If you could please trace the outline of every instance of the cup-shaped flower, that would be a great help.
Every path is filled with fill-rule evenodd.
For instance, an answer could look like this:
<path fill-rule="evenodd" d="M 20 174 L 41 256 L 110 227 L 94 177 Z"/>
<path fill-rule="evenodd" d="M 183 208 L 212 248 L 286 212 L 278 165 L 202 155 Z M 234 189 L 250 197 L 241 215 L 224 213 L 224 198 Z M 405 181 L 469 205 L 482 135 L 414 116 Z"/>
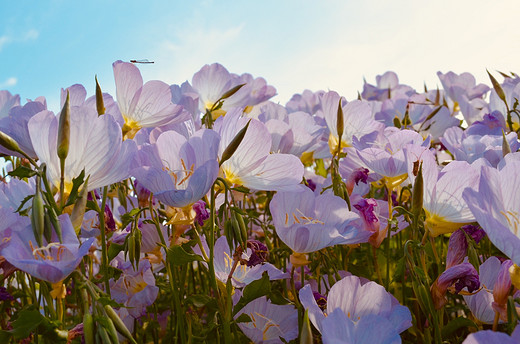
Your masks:
<path fill-rule="evenodd" d="M 400 130 L 394 127 L 389 127 L 384 129 L 384 135 L 380 136 L 377 141 L 367 148 L 363 148 L 363 144 L 358 142 L 354 145 L 358 150 L 359 157 L 370 170 L 384 177 L 385 184 L 391 189 L 406 180 L 408 171 L 407 166 L 407 157 L 404 149 L 408 145 L 425 146 L 429 146 L 429 140 L 423 141 L 422 135 L 410 130 Z"/>
<path fill-rule="evenodd" d="M 132 170 L 132 174 L 142 186 L 151 191 L 157 199 L 165 204 L 175 207 L 184 207 L 194 203 L 202 198 L 208 191 L 218 176 L 219 168 L 217 158 L 217 152 L 219 141 L 219 136 L 215 131 L 208 129 L 203 129 L 196 132 L 188 139 L 174 131 L 168 131 L 161 134 L 155 144 L 141 147 L 139 151 L 139 167 Z"/>
<path fill-rule="evenodd" d="M 11 239 L 8 245 L 1 250 L 0 254 L 10 263 L 19 269 L 39 279 L 53 283 L 58 283 L 67 277 L 78 265 L 82 259 L 88 252 L 93 242 L 94 238 L 89 239 L 82 244 L 80 244 L 68 215 L 64 214 L 57 217 L 61 226 L 63 241 L 59 242 L 57 237 L 53 231 L 52 241 L 48 242 L 44 238 L 42 247 L 38 247 L 30 223 L 26 223 L 23 227 L 12 231 Z"/>
<path fill-rule="evenodd" d="M 449 164 L 440 172 L 433 169 L 434 173 L 424 173 L 424 182 L 423 207 L 426 213 L 426 227 L 432 236 L 436 236 L 453 232 L 463 226 L 476 220 L 462 197 L 463 190 L 468 187 L 473 187 L 478 183 L 479 175 L 479 170 L 478 163 L 483 160 L 480 160 L 471 165 L 463 161 L 454 161 Z"/>
<path fill-rule="evenodd" d="M 282 338 L 287 342 L 292 340 L 298 337 L 298 311 L 291 305 L 279 305 L 273 304 L 264 297 L 256 299 L 249 303 L 242 309 L 237 314 L 234 318 L 238 318 L 242 314 L 246 314 L 251 318 L 251 322 L 241 322 L 237 324 L 240 328 L 253 343 L 281 343 L 280 338 Z"/>
<path fill-rule="evenodd" d="M 237 108 L 229 111 L 222 120 L 215 123 L 215 127 L 221 136 L 219 148 L 219 158 L 238 133 L 250 120 L 249 126 L 241 142 L 230 158 L 222 163 L 221 170 L 227 180 L 233 183 L 257 190 L 289 190 L 301 182 L 304 171 L 303 164 L 296 156 L 289 154 L 270 154 L 271 142 L 271 136 L 264 124 L 257 120 L 242 118 L 243 109 Z"/>
<path fill-rule="evenodd" d="M 70 115 L 70 137 L 69 150 L 65 163 L 65 189 L 66 193 L 70 192 L 73 180 L 85 169 L 85 176 L 90 176 L 88 184 L 89 191 L 123 180 L 129 176 L 130 168 L 136 149 L 135 143 L 130 140 L 122 142 L 121 130 L 119 126 L 111 115 L 105 115 L 99 116 L 93 108 L 87 107 L 72 107 Z M 47 164 L 47 176 L 52 186 L 60 187 L 60 160 L 57 154 L 58 118 L 48 111 L 42 111 L 30 119 L 28 125 L 32 143 L 40 162 Z"/>
<path fill-rule="evenodd" d="M 484 230 L 493 244 L 507 256 L 516 264 L 520 265 L 520 194 L 517 189 L 520 187 L 520 175 L 518 172 L 520 168 L 520 161 L 516 161 L 512 159 L 505 159 L 503 167 L 499 170 L 489 167 L 482 167 L 478 190 L 477 191 L 468 187 L 461 195 L 478 222 Z"/>
<path fill-rule="evenodd" d="M 152 304 L 158 296 L 159 289 L 155 284 L 155 278 L 151 269 L 151 265 L 149 261 L 145 259 L 140 260 L 138 267 L 134 270 L 131 263 L 123 260 L 119 256 L 117 261 L 119 269 L 124 271 L 117 281 L 111 280 L 110 283 L 111 295 L 116 302 L 124 304 L 127 308 L 130 315 L 137 318 L 144 314 L 146 307 Z"/>
<path fill-rule="evenodd" d="M 348 210 L 348 206 L 342 198 L 329 194 L 316 195 L 307 187 L 300 185 L 292 191 L 276 193 L 270 203 L 270 208 L 277 234 L 283 242 L 289 246 L 295 253 L 310 253 L 326 247 L 338 244 L 355 244 L 367 241 L 373 233 L 354 226 L 354 222 L 359 219 L 358 215 Z"/>
<path fill-rule="evenodd" d="M 339 102 L 341 98 L 338 93 L 331 91 L 324 94 L 321 99 L 321 104 L 323 115 L 330 132 L 329 145 L 332 153 L 336 150 L 340 141 L 342 147 L 352 146 L 354 136 L 362 142 L 368 141 L 372 141 L 379 132 L 383 130 L 384 126 L 383 124 L 374 120 L 371 108 L 368 102 L 357 100 L 349 102 L 343 99 L 341 103 L 341 107 L 343 112 L 343 132 L 341 138 L 338 137 L 337 119 Z"/>
<path fill-rule="evenodd" d="M 182 111 L 182 107 L 172 103 L 170 87 L 166 83 L 157 80 L 149 81 L 143 85 L 143 80 L 138 68 L 131 63 L 116 61 L 113 65 L 114 76 L 116 85 L 116 96 L 120 111 L 125 121 L 125 130 L 135 134 L 141 127 L 153 127 L 175 122 L 183 121 L 188 119 Z"/>
<path fill-rule="evenodd" d="M 325 322 L 327 315 L 331 315 L 337 309 L 341 310 L 345 317 L 356 323 L 360 321 L 365 317 L 371 315 L 376 315 L 384 318 L 388 320 L 397 333 L 401 333 L 412 325 L 411 320 L 411 314 L 408 308 L 399 304 L 398 300 L 389 293 L 382 286 L 372 281 L 363 283 L 358 276 L 347 276 L 334 284 L 328 293 L 326 311 L 322 311 L 316 302 L 309 284 L 305 286 L 299 291 L 299 297 L 302 304 L 309 312 L 309 319 L 322 335 L 327 328 Z"/>

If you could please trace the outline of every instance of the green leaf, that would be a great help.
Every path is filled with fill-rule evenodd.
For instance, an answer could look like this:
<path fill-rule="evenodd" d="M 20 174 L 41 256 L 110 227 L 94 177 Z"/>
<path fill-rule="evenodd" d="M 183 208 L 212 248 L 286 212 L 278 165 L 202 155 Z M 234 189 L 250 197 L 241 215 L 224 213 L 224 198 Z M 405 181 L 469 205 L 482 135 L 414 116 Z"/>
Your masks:
<path fill-rule="evenodd" d="M 247 323 L 252 322 L 252 320 L 250 316 L 244 313 L 237 318 L 235 320 L 236 323 Z"/>
<path fill-rule="evenodd" d="M 108 262 L 112 261 L 124 248 L 124 245 L 117 244 L 112 242 L 108 248 Z"/>
<path fill-rule="evenodd" d="M 126 227 L 129 223 L 133 221 L 134 217 L 139 213 L 140 209 L 141 208 L 134 208 L 129 212 L 121 216 L 122 226 L 122 228 L 126 228 Z"/>
<path fill-rule="evenodd" d="M 468 318 L 460 317 L 459 317 L 450 321 L 448 324 L 444 325 L 441 331 L 442 335 L 442 338 L 450 338 L 452 334 L 456 331 L 461 328 L 467 328 L 472 327 L 476 329 L 477 330 L 479 329 L 477 325 L 473 321 Z"/>
<path fill-rule="evenodd" d="M 291 302 L 291 301 L 284 297 L 282 293 L 278 290 L 273 290 L 269 293 L 268 297 L 270 300 L 272 304 L 280 305 L 284 305 L 292 303 Z"/>
<path fill-rule="evenodd" d="M 37 172 L 27 167 L 23 166 L 20 166 L 7 174 L 13 177 L 17 177 L 21 179 L 24 178 L 29 178 L 37 174 Z"/>
<path fill-rule="evenodd" d="M 271 286 L 268 274 L 264 272 L 261 279 L 254 281 L 249 284 L 244 288 L 242 297 L 235 306 L 233 310 L 233 315 L 235 315 L 246 305 L 250 302 L 258 298 L 269 294 L 271 290 Z"/>
<path fill-rule="evenodd" d="M 313 344 L 313 338 L 312 331 L 308 315 L 308 309 L 306 309 L 304 315 L 304 317 L 301 331 L 300 336 L 300 344 Z"/>
<path fill-rule="evenodd" d="M 85 172 L 84 168 L 79 175 L 75 178 L 73 178 L 72 183 L 73 181 L 73 185 L 65 206 L 67 206 L 71 205 L 75 203 L 77 198 L 78 198 L 78 190 L 80 186 L 84 183 Z"/>
<path fill-rule="evenodd" d="M 41 315 L 39 311 L 32 309 L 34 310 L 23 310 L 19 312 L 16 320 L 12 322 L 13 329 L 8 331 L 13 335 L 15 339 L 20 339 L 27 338 L 30 334 L 36 330 L 41 323 L 46 319 Z"/>
<path fill-rule="evenodd" d="M 196 261 L 203 261 L 203 258 L 199 255 L 194 254 L 186 252 L 182 246 L 178 245 L 175 245 L 169 249 L 167 255 L 169 260 L 171 264 L 176 265 L 182 265 Z"/>

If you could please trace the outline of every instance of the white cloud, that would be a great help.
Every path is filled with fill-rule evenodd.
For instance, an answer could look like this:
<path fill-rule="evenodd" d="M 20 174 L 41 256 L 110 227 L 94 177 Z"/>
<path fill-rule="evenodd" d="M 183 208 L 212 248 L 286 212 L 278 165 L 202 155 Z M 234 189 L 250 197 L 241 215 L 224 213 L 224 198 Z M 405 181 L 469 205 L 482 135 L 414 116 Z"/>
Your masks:
<path fill-rule="evenodd" d="M 0 88 L 5 88 L 15 86 L 17 84 L 18 80 L 16 77 L 11 77 L 5 80 L 5 81 L 0 83 Z"/>
<path fill-rule="evenodd" d="M 2 51 L 2 48 L 11 41 L 11 38 L 9 36 L 5 35 L 1 36 L 0 37 L 0 51 Z"/>
<path fill-rule="evenodd" d="M 30 40 L 36 40 L 39 36 L 39 32 L 33 28 L 26 33 L 22 39 L 23 40 L 25 41 Z"/>
<path fill-rule="evenodd" d="M 176 32 L 173 39 L 163 41 L 160 45 L 155 55 L 157 56 L 154 67 L 148 69 L 140 68 L 146 80 L 147 79 L 158 79 L 172 84 L 174 83 L 179 84 L 186 80 L 191 80 L 191 76 L 205 64 L 216 62 L 234 45 L 239 43 L 244 24 L 227 27 L 228 28 L 214 27 L 209 28 L 197 27 L 189 27 Z"/>

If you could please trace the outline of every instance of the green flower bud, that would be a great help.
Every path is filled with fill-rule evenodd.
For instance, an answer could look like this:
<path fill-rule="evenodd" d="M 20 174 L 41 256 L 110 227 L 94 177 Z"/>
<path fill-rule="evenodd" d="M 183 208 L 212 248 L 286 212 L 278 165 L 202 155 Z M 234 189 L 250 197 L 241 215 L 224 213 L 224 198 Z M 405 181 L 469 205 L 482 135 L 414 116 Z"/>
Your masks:
<path fill-rule="evenodd" d="M 223 153 L 221 159 L 219 163 L 219 167 L 220 166 L 227 160 L 232 156 L 239 146 L 243 139 L 246 133 L 248 127 L 250 123 L 251 119 L 250 119 L 246 125 L 237 133 L 233 139 L 226 148 Z"/>
<path fill-rule="evenodd" d="M 68 154 L 69 149 L 70 137 L 70 110 L 69 97 L 69 93 L 67 90 L 67 97 L 61 112 L 59 122 L 57 148 L 57 153 L 60 160 L 65 160 Z"/>
<path fill-rule="evenodd" d="M 96 106 L 98 114 L 99 115 L 105 114 L 106 110 L 104 105 L 103 94 L 102 96 L 102 91 L 99 84 L 96 75 L 95 79 L 96 83 Z"/>

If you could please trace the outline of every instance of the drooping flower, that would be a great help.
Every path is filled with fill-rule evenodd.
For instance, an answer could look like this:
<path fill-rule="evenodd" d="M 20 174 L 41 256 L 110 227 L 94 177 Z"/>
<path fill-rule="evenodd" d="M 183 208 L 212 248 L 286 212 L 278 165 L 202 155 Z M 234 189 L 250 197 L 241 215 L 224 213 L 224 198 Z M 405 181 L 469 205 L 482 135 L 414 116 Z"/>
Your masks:
<path fill-rule="evenodd" d="M 270 208 L 277 234 L 283 242 L 289 246 L 295 253 L 310 253 L 326 247 L 338 244 L 353 244 L 365 242 L 372 233 L 354 226 L 353 222 L 360 217 L 353 212 L 349 211 L 346 203 L 342 198 L 329 194 L 315 195 L 308 187 L 300 186 L 292 191 L 276 193 L 270 203 Z"/>
<path fill-rule="evenodd" d="M 472 292 L 478 289 L 480 285 L 478 274 L 475 268 L 469 263 L 465 262 L 451 267 L 445 270 L 432 285 L 431 290 L 433 301 L 436 308 L 438 309 L 445 305 L 447 301 L 445 297 L 449 288 L 453 287 L 455 293 L 458 293 L 467 286 L 468 291 Z"/>
<path fill-rule="evenodd" d="M 327 318 L 333 314 L 338 308 L 343 314 L 339 319 L 346 318 L 355 323 L 364 333 L 367 320 L 361 320 L 368 316 L 378 316 L 387 320 L 398 334 L 402 332 L 411 326 L 411 314 L 407 307 L 400 305 L 396 298 L 386 291 L 383 287 L 372 281 L 363 283 L 357 276 L 347 276 L 334 284 L 330 290 L 327 297 L 327 305 L 325 313 L 321 310 L 316 302 L 311 289 L 309 285 L 304 286 L 299 293 L 300 302 L 309 312 L 309 319 L 323 336 L 329 327 L 327 323 Z M 334 320 L 331 326 L 337 327 L 337 320 L 335 315 Z M 352 327 L 352 325 L 344 324 L 347 326 Z"/>
<path fill-rule="evenodd" d="M 132 174 L 142 186 L 151 191 L 158 200 L 173 207 L 185 207 L 194 203 L 199 200 L 207 193 L 217 177 L 219 170 L 217 158 L 217 153 L 219 138 L 217 133 L 209 129 L 202 129 L 193 134 L 189 139 L 174 131 L 169 131 L 162 133 L 154 144 L 141 147 L 139 151 L 139 162 L 136 168 L 132 170 Z"/>
<path fill-rule="evenodd" d="M 53 230 L 51 242 L 44 239 L 42 247 L 38 247 L 31 225 L 28 220 L 22 225 L 18 224 L 16 229 L 12 231 L 11 239 L 8 245 L 1 250 L 0 254 L 4 256 L 7 261 L 19 269 L 37 278 L 53 283 L 58 283 L 67 277 L 78 265 L 82 259 L 88 252 L 93 242 L 94 238 L 89 239 L 82 244 L 80 244 L 68 215 L 64 214 L 58 217 L 62 232 L 63 240 L 61 244 Z"/>

